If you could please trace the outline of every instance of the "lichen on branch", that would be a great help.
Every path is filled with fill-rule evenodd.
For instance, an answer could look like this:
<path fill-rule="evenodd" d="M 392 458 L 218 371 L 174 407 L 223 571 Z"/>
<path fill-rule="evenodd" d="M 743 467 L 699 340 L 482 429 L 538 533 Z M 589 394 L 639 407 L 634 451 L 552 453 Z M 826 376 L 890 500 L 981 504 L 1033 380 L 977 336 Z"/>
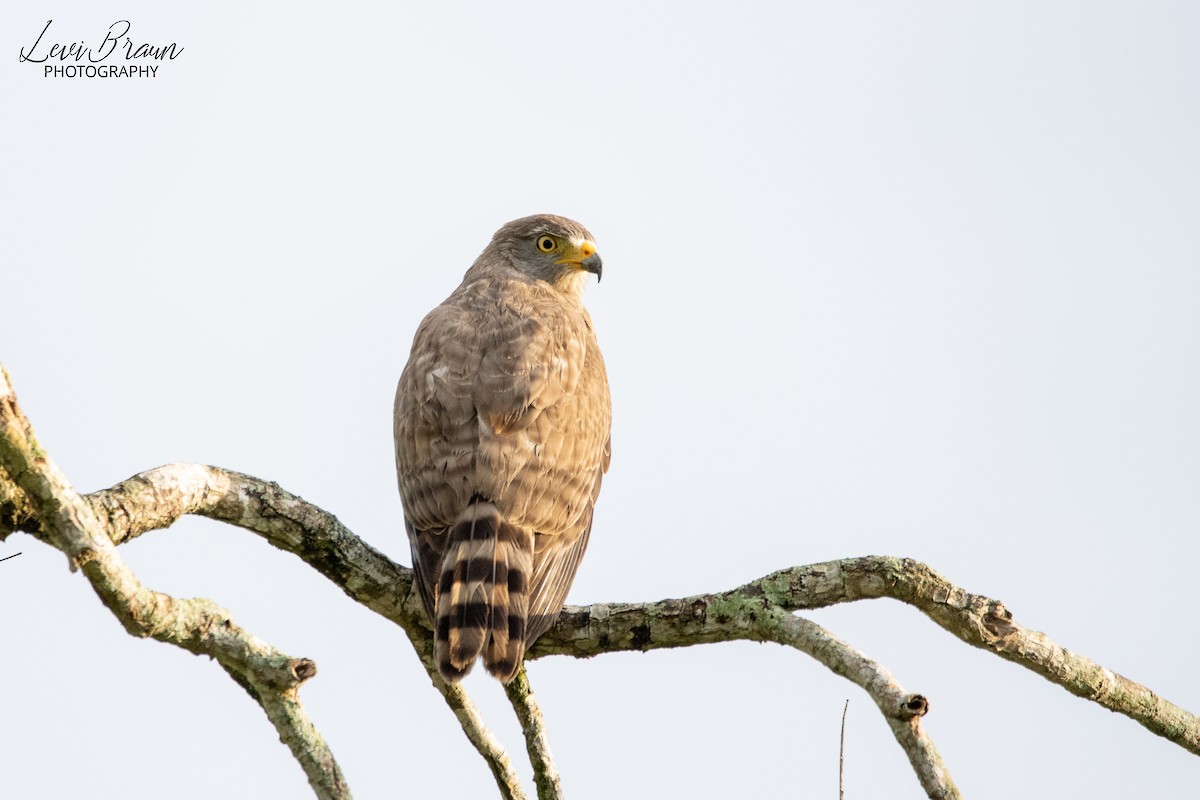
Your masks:
<path fill-rule="evenodd" d="M 526 797 L 506 752 L 488 729 L 461 685 L 443 682 L 432 663 L 429 625 L 413 589 L 413 573 L 370 546 L 331 514 L 267 481 L 211 466 L 172 464 L 146 471 L 105 490 L 78 496 L 36 442 L 30 424 L 20 411 L 6 373 L 0 367 L 0 539 L 23 530 L 63 551 L 91 582 L 100 597 L 133 635 L 150 636 L 213 657 L 260 703 L 308 775 L 319 798 L 350 796 L 333 757 L 296 701 L 296 688 L 316 671 L 311 661 L 286 657 L 234 624 L 226 611 L 208 600 L 180 600 L 143 588 L 118 555 L 116 546 L 194 513 L 255 532 L 276 547 L 299 557 L 357 602 L 395 623 L 407 633 L 430 678 L 491 770 L 503 799 L 522 800 Z M 960 796 L 920 721 L 930 708 L 925 696 L 907 692 L 884 667 L 795 612 L 886 596 L 913 606 L 957 638 L 1027 668 L 1075 694 L 1128 717 L 1195 754 L 1200 754 L 1200 719 L 1141 686 L 1017 623 L 1002 603 L 958 588 L 923 563 L 903 558 L 867 556 L 783 569 L 729 591 L 643 603 L 608 603 L 566 608 L 555 626 L 529 649 L 527 660 L 559 655 L 586 658 L 617 651 L 658 649 L 737 640 L 768 641 L 799 650 L 863 688 L 872 697 L 910 761 L 926 794 L 936 799 Z M 561 798 L 561 783 L 549 749 L 545 725 L 523 670 L 506 690 L 525 735 L 540 798 Z"/>

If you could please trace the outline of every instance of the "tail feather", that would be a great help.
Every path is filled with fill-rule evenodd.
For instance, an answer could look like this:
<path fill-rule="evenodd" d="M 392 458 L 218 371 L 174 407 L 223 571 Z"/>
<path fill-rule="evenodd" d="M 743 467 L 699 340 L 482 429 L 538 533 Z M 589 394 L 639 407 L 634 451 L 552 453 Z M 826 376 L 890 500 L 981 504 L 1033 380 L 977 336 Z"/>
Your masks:
<path fill-rule="evenodd" d="M 503 681 L 511 680 L 517 672 L 525 649 L 528 609 L 528 588 L 532 572 L 533 534 L 507 523 L 493 504 L 479 499 L 467 509 L 449 533 L 437 586 L 435 638 L 435 658 L 442 675 L 448 680 L 457 680 L 466 674 L 481 655 L 488 671 Z"/>

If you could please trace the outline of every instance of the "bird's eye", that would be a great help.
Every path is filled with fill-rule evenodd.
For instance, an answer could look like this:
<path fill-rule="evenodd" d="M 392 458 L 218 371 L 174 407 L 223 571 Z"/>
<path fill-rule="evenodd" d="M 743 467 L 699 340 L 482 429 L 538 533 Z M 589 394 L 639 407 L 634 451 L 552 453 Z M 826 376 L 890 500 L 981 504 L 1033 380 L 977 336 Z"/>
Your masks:
<path fill-rule="evenodd" d="M 545 253 L 549 253 L 554 252 L 557 248 L 557 243 L 553 238 L 547 235 L 540 235 L 537 240 L 537 246 L 539 250 Z"/>

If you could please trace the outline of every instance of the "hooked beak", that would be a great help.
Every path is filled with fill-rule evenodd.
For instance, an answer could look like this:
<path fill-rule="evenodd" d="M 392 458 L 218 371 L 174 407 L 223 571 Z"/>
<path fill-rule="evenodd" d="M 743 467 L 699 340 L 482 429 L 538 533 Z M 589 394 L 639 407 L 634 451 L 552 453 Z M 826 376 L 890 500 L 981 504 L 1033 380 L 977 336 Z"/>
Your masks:
<path fill-rule="evenodd" d="M 559 263 L 572 265 L 583 271 L 595 274 L 599 282 L 602 276 L 602 261 L 594 243 L 589 240 L 572 240 L 569 254 L 559 260 Z"/>
<path fill-rule="evenodd" d="M 585 271 L 596 274 L 598 284 L 602 277 L 602 260 L 598 253 L 595 253 L 580 262 L 580 267 Z"/>

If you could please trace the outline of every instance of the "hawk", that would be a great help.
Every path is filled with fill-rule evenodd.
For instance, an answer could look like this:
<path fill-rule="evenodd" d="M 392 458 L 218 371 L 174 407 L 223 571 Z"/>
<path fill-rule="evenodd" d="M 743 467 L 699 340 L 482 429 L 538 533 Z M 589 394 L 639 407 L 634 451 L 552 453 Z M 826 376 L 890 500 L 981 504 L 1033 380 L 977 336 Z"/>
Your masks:
<path fill-rule="evenodd" d="M 501 227 L 467 272 L 460 286 L 421 322 L 397 388 L 393 413 L 398 479 L 418 590 L 435 632 L 435 659 L 443 678 L 454 682 L 468 673 L 480 655 L 488 671 L 504 683 L 515 677 L 527 648 L 556 621 L 589 539 L 595 503 L 610 460 L 611 405 L 605 369 L 589 314 L 582 304 L 582 289 L 589 273 L 601 277 L 602 263 L 590 233 L 579 223 L 552 214 L 518 219 Z"/>

